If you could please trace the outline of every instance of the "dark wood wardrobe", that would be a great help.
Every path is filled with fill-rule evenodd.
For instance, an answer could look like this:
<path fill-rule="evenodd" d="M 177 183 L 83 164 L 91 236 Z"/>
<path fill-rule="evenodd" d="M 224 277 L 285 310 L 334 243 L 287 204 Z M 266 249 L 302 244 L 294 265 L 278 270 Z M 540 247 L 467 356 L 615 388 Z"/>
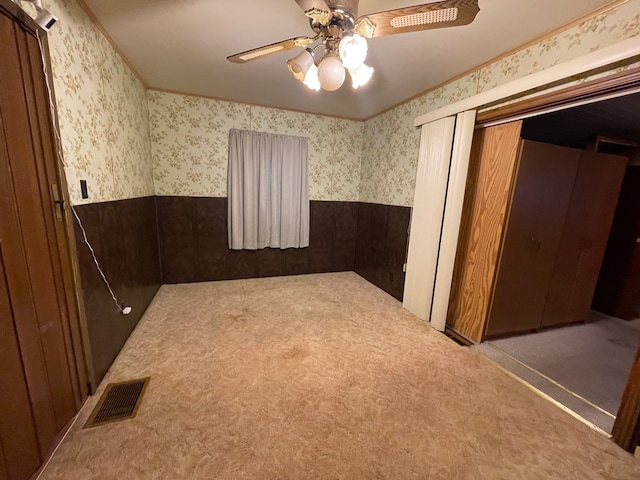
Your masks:
<path fill-rule="evenodd" d="M 538 142 L 522 140 L 520 158 L 491 307 L 484 336 L 488 337 L 587 320 L 618 197 L 627 162 L 625 157 L 590 152 Z"/>
<path fill-rule="evenodd" d="M 521 139 L 521 121 L 476 130 L 472 152 L 447 323 L 450 329 L 475 342 L 494 337 L 587 320 L 628 158 Z"/>

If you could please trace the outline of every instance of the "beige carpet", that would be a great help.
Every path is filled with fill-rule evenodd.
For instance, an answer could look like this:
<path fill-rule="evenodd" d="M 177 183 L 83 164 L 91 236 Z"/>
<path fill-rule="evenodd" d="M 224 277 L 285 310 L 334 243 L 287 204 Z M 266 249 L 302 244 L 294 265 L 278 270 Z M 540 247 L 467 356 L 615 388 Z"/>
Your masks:
<path fill-rule="evenodd" d="M 527 479 L 640 479 L 640 462 L 606 439 L 516 381 L 479 353 L 460 347 L 402 309 L 400 303 L 351 272 L 251 280 L 163 286 L 101 386 L 100 394 L 106 383 L 148 376 L 152 377 L 136 419 L 85 430 L 81 429 L 99 395 L 89 400 L 69 434 L 40 478 L 45 479 Z"/>

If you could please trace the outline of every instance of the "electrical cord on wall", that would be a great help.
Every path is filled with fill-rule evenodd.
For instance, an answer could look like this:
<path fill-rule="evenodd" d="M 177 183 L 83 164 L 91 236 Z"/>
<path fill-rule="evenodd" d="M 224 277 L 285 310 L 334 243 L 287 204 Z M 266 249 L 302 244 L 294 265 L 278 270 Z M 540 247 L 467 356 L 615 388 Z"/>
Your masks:
<path fill-rule="evenodd" d="M 72 205 L 71 209 L 76 219 L 81 230 L 84 242 L 87 246 L 91 254 L 98 271 L 107 287 L 114 302 L 123 315 L 128 315 L 131 311 L 131 307 L 128 306 L 124 307 L 120 305 L 103 271 L 100 266 L 99 262 L 91 245 L 87 237 L 87 235 L 82 223 L 74 207 Z"/>
<path fill-rule="evenodd" d="M 67 167 L 62 150 L 62 144 L 61 135 L 57 123 L 55 114 L 56 110 L 53 101 L 52 88 L 49 82 L 49 78 L 46 59 L 44 52 L 44 47 L 40 36 L 40 32 L 36 30 L 36 35 L 39 47 L 48 99 L 51 121 L 56 139 L 56 146 L 55 150 L 58 161 L 63 168 Z M 91 254 L 94 263 L 113 300 L 114 303 L 121 314 L 126 315 L 130 314 L 133 309 L 129 306 L 124 306 L 124 302 L 118 302 L 117 298 L 106 276 L 101 267 L 94 250 L 88 239 L 85 229 L 74 205 L 69 205 L 72 211 L 82 233 L 83 239 Z"/>

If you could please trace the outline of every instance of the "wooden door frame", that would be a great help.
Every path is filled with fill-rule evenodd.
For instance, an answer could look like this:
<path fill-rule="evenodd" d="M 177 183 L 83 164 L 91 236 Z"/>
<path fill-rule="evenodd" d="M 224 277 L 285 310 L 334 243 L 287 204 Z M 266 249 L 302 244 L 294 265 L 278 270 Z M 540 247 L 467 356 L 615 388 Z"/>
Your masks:
<path fill-rule="evenodd" d="M 613 97 L 636 93 L 640 87 L 640 67 L 636 67 L 600 78 L 554 91 L 541 94 L 535 97 L 522 99 L 510 104 L 479 112 L 476 123 L 477 127 L 493 125 L 542 114 L 549 110 L 567 108 L 579 102 L 588 103 Z M 631 451 L 634 438 L 640 437 L 640 345 L 632 368 L 614 424 L 612 436 L 613 440 L 624 449 Z"/>
<path fill-rule="evenodd" d="M 59 287 L 63 293 L 67 309 L 72 351 L 68 356 L 76 405 L 78 410 L 89 393 L 94 391 L 92 366 L 88 360 L 91 356 L 85 312 L 83 303 L 75 238 L 73 231 L 73 217 L 70 213 L 70 199 L 64 169 L 58 153 L 62 151 L 59 135 L 53 133 L 59 131 L 57 112 L 49 107 L 45 113 L 38 112 L 38 121 L 43 125 L 49 125 L 49 132 L 43 132 L 52 147 L 51 149 L 45 149 L 45 163 L 52 167 L 45 172 L 48 185 L 58 185 L 58 191 L 61 196 L 63 218 L 61 222 L 55 222 L 55 234 L 58 245 L 57 251 L 61 275 L 61 283 Z M 46 32 L 38 26 L 36 22 L 17 5 L 9 0 L 0 0 L 0 12 L 14 21 L 18 27 L 37 38 L 41 46 L 42 58 L 37 61 L 42 62 L 51 102 L 56 105 L 53 90 L 48 88 L 53 84 L 49 46 Z M 52 195 L 51 191 L 42 191 L 42 195 Z"/>
<path fill-rule="evenodd" d="M 481 127 L 514 120 L 516 117 L 521 118 L 540 115 L 542 111 L 557 108 L 571 108 L 571 104 L 579 102 L 590 102 L 606 96 L 631 94 L 633 90 L 640 88 L 640 66 L 623 71 L 605 77 L 570 86 L 559 90 L 541 94 L 537 96 L 520 100 L 514 103 L 493 108 L 479 111 L 477 117 L 476 126 Z"/>

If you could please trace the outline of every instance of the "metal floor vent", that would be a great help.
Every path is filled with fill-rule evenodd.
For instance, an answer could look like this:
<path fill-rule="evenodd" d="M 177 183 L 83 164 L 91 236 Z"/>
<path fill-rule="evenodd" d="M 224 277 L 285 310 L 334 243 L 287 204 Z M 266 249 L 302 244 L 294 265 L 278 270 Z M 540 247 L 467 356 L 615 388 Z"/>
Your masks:
<path fill-rule="evenodd" d="M 135 417 L 141 401 L 142 396 L 149 382 L 149 376 L 147 378 L 123 382 L 108 384 L 105 390 L 86 423 L 84 428 L 88 428 Z"/>

